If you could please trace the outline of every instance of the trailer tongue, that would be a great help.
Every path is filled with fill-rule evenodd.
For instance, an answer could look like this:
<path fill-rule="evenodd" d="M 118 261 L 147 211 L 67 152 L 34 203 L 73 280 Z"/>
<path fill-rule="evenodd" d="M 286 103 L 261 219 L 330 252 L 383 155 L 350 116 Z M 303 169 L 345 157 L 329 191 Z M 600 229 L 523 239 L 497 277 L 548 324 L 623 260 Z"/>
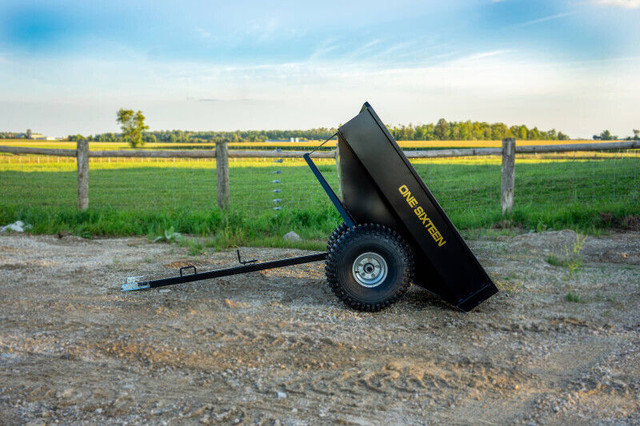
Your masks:
<path fill-rule="evenodd" d="M 181 268 L 179 276 L 157 280 L 142 281 L 134 277 L 121 287 L 123 291 L 146 289 L 317 261 L 326 260 L 327 280 L 334 293 L 349 306 L 357 310 L 376 311 L 392 304 L 404 294 L 412 282 L 425 288 L 460 309 L 468 311 L 497 292 L 494 284 L 370 105 L 366 102 L 358 115 L 338 129 L 339 166 L 343 197 L 341 201 L 328 184 L 307 153 L 304 158 L 345 222 L 329 237 L 327 252 L 267 262 L 243 262 L 239 256 L 240 266 L 200 273 L 193 267 Z M 184 275 L 186 269 L 192 269 L 193 273 Z"/>

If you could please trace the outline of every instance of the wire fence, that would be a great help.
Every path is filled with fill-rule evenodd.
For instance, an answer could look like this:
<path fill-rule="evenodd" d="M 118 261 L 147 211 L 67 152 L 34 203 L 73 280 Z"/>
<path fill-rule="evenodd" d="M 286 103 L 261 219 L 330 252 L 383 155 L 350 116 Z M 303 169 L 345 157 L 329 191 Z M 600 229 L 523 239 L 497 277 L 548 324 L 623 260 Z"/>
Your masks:
<path fill-rule="evenodd" d="M 634 214 L 640 214 L 640 150 L 621 150 L 614 152 L 578 152 L 534 154 L 517 154 L 515 161 L 514 215 L 536 216 L 543 227 L 555 216 L 580 214 L 587 215 L 594 212 L 612 212 L 628 211 Z M 483 218 L 501 217 L 501 159 L 496 155 L 422 160 L 412 160 L 412 164 L 448 214 L 457 222 L 470 225 L 484 223 Z"/>
<path fill-rule="evenodd" d="M 640 206 L 640 149 L 600 152 L 571 152 L 516 155 L 514 213 L 525 211 L 538 213 L 543 223 L 546 216 L 563 208 L 569 214 L 574 210 L 605 212 Z M 218 208 L 217 199 L 216 158 L 141 158 L 99 157 L 89 159 L 90 209 L 111 209 L 127 211 L 211 211 Z M 229 158 L 230 209 L 250 215 L 276 214 L 280 212 L 330 208 L 330 201 L 301 158 Z M 463 227 L 481 223 L 488 217 L 499 217 L 501 212 L 501 156 L 476 156 L 449 158 L 412 158 L 412 163 L 423 180 L 455 223 Z M 38 207 L 63 210 L 77 207 L 77 170 L 75 157 L 20 155 L 0 153 L 0 206 L 13 208 Z M 338 194 L 339 183 L 336 162 L 330 158 L 316 159 L 317 166 Z"/>
<path fill-rule="evenodd" d="M 180 209 L 211 210 L 218 208 L 216 200 L 217 184 L 215 159 L 98 157 L 89 159 L 90 205 L 92 209 L 106 208 L 141 211 L 163 209 L 176 210 Z M 236 210 L 250 209 L 254 212 L 274 212 L 321 205 L 330 205 L 328 199 L 303 160 L 286 158 L 277 162 L 272 158 L 230 158 L 229 163 L 230 185 L 230 207 Z M 77 204 L 77 181 L 76 158 L 68 157 L 0 154 L 0 181 L 3 187 L 1 204 L 18 206 L 23 205 L 48 207 L 75 208 Z M 338 185 L 335 160 L 319 159 L 317 163 L 331 184 Z"/>

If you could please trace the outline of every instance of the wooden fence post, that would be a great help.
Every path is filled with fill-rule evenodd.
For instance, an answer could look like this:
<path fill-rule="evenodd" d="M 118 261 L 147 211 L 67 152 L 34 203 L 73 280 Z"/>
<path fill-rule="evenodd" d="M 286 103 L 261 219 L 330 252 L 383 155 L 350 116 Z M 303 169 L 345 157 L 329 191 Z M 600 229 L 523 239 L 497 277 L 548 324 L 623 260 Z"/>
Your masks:
<path fill-rule="evenodd" d="M 514 199 L 515 173 L 515 138 L 508 138 L 502 140 L 502 153 L 501 186 L 501 197 L 502 215 L 511 213 L 513 207 Z"/>
<path fill-rule="evenodd" d="M 78 181 L 78 210 L 84 210 L 88 209 L 89 201 L 89 144 L 87 140 L 77 140 L 77 148 L 76 155 L 77 159 Z"/>
<path fill-rule="evenodd" d="M 230 190 L 229 181 L 229 159 L 228 146 L 227 142 L 216 142 L 216 159 L 217 181 L 217 201 L 220 208 L 225 210 L 229 205 L 229 194 Z"/>

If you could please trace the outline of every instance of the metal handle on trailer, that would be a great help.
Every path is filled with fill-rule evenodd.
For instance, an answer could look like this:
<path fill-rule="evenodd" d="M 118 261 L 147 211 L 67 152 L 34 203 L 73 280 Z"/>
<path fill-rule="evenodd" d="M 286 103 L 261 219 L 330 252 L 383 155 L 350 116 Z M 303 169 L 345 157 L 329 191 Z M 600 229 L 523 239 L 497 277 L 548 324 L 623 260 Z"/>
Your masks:
<path fill-rule="evenodd" d="M 351 217 L 344 206 L 328 183 L 315 164 L 310 157 L 310 153 L 304 153 L 303 157 L 326 193 L 329 198 L 332 202 L 342 217 L 347 226 L 351 227 L 355 226 L 354 220 Z"/>

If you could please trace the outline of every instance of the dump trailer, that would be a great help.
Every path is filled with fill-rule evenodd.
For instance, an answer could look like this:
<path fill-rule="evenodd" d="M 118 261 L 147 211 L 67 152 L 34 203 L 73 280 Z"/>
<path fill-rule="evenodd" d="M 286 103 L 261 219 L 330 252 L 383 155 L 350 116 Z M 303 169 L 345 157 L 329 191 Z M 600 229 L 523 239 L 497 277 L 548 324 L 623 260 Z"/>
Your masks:
<path fill-rule="evenodd" d="M 497 292 L 497 288 L 371 106 L 365 102 L 359 114 L 338 128 L 339 171 L 342 194 L 341 200 L 329 185 L 312 160 L 311 153 L 304 154 L 304 158 L 344 221 L 329 237 L 326 252 L 266 262 L 243 261 L 238 251 L 239 266 L 199 273 L 194 266 L 180 268 L 180 276 L 145 281 L 138 277 L 132 277 L 122 286 L 123 291 L 138 290 L 324 260 L 327 281 L 334 294 L 351 308 L 366 311 L 377 311 L 390 305 L 402 297 L 412 283 L 424 288 L 461 310 L 468 311 Z"/>

